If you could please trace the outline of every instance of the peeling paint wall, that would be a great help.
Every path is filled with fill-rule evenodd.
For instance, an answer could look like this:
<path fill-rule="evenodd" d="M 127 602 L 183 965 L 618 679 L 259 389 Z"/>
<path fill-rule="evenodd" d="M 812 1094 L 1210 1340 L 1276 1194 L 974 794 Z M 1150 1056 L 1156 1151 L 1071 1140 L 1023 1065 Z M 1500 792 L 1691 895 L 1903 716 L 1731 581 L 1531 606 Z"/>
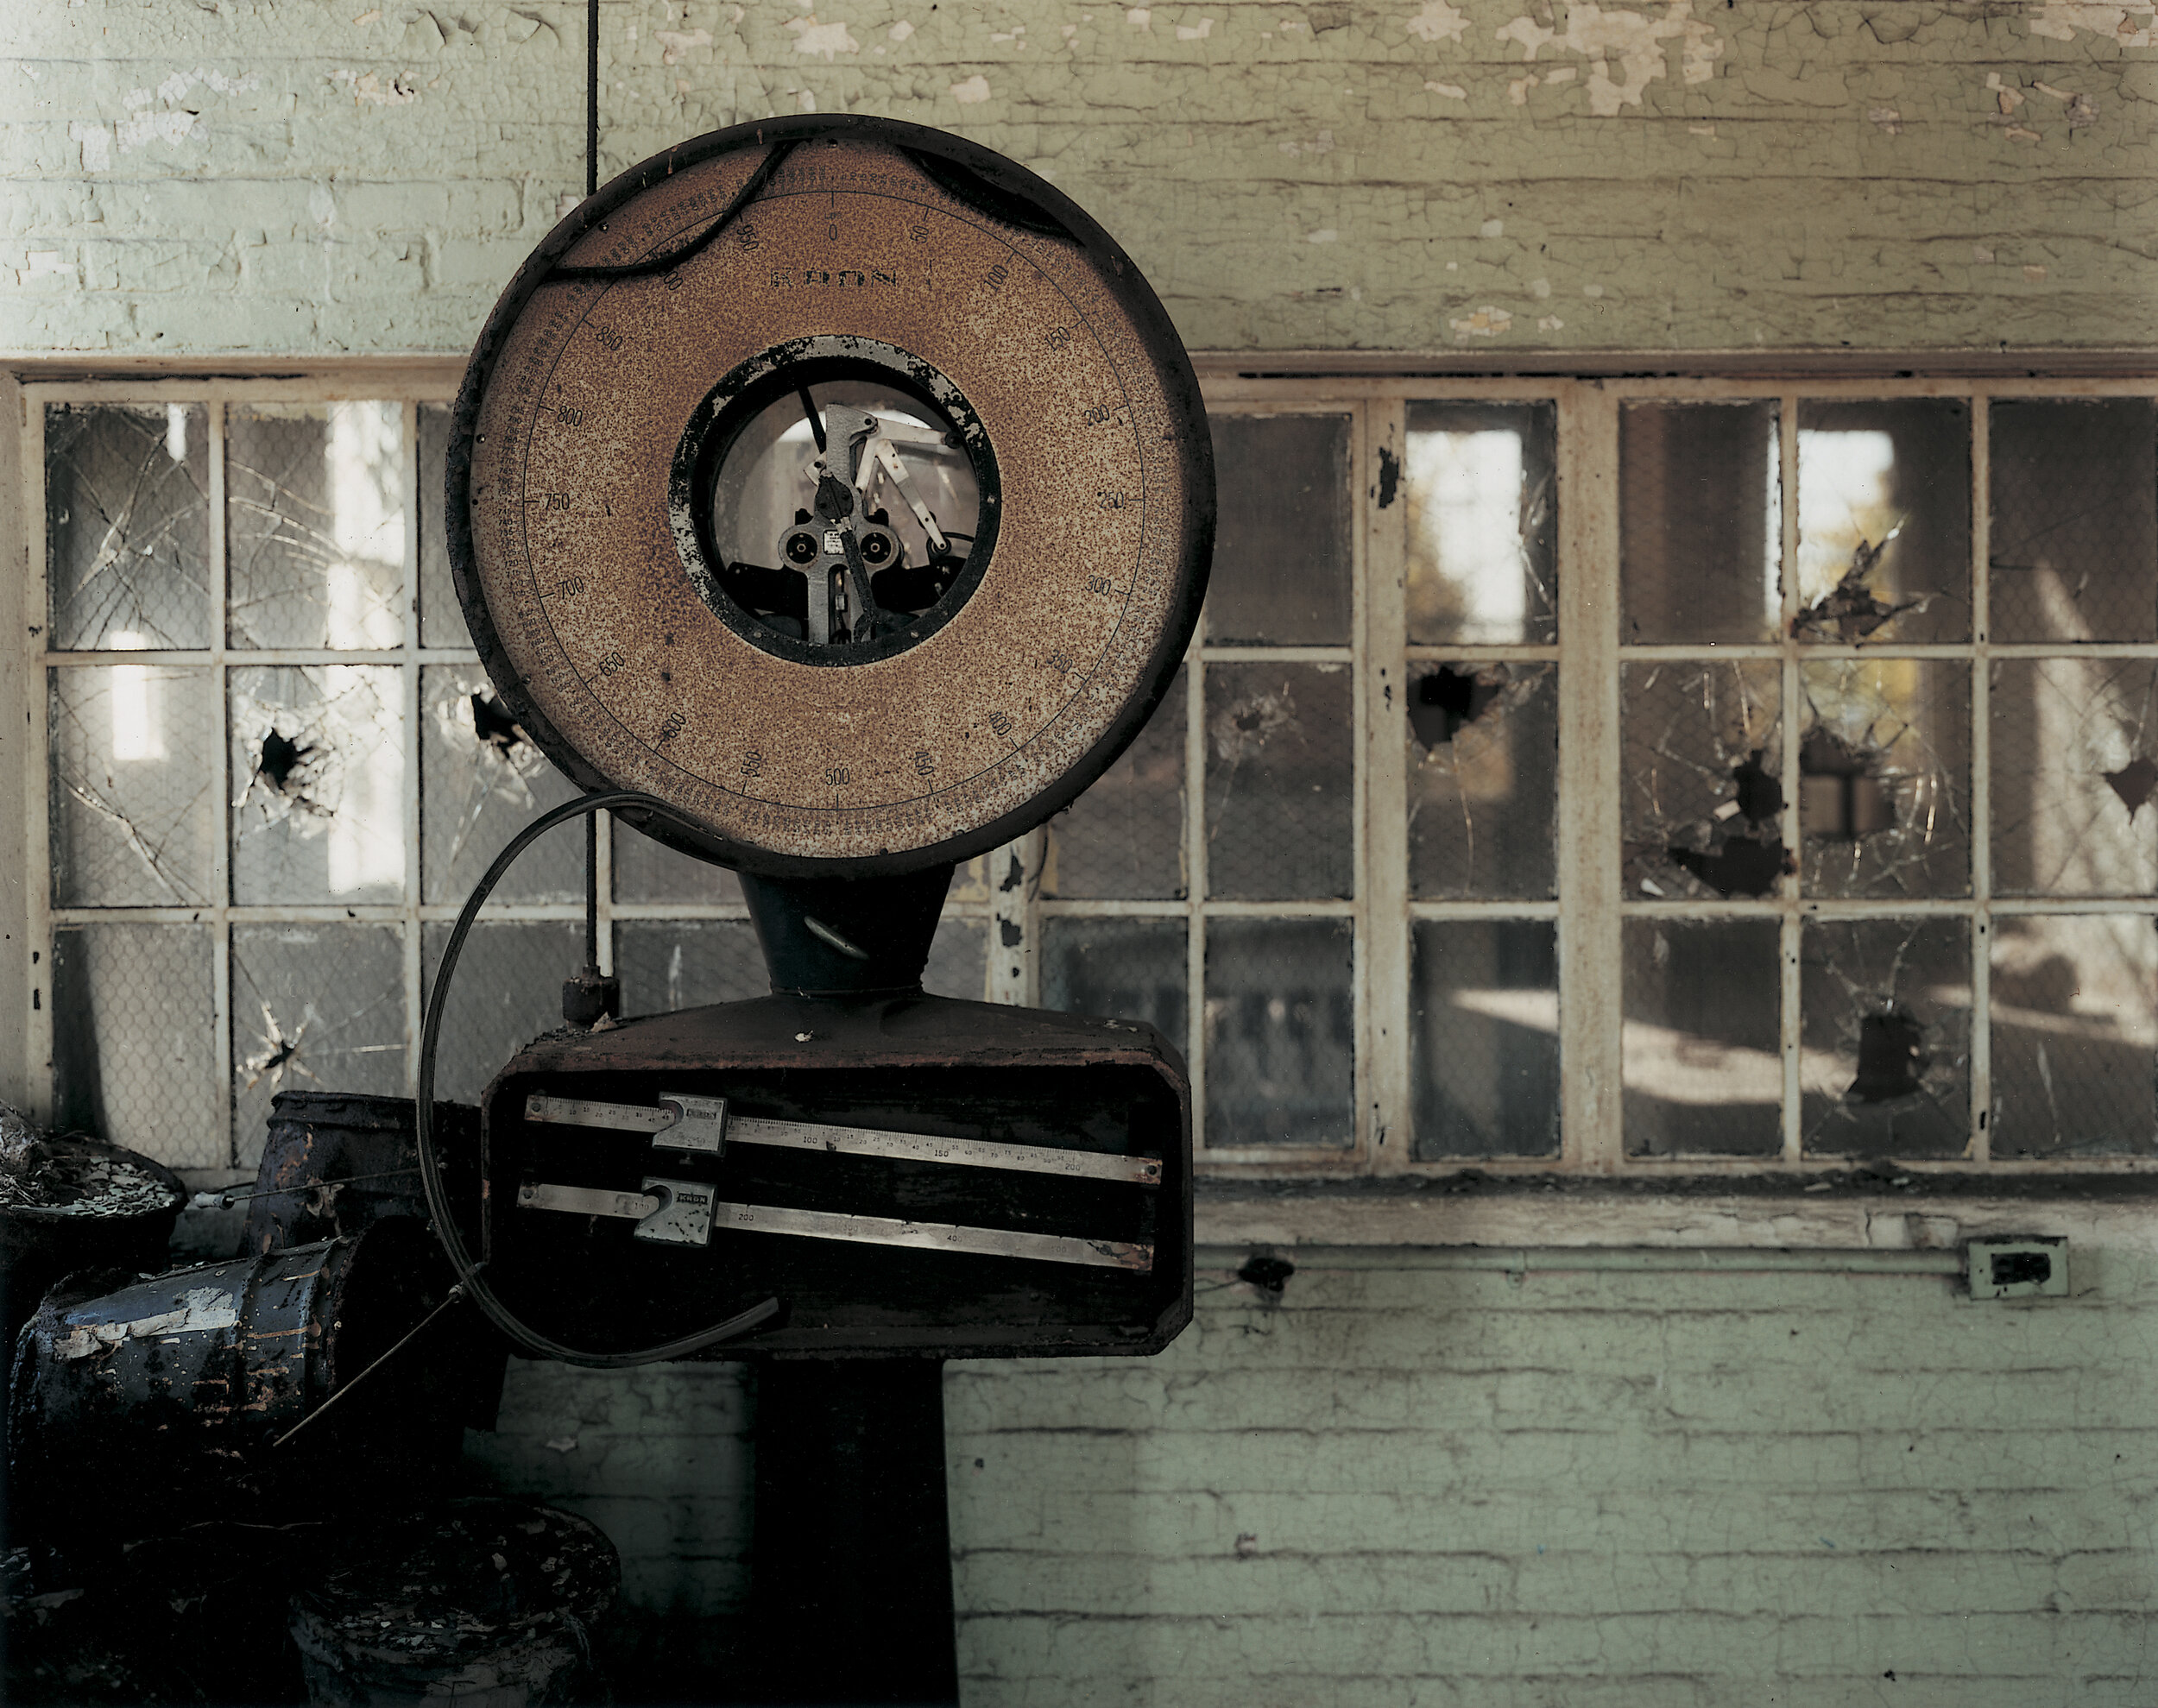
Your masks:
<path fill-rule="evenodd" d="M 2147 347 L 2158 342 L 2158 191 L 2151 141 L 2158 78 L 2155 2 L 1833 0 L 1807 5 L 1708 1 L 1351 0 L 1139 6 L 875 0 L 745 5 L 731 0 L 604 0 L 603 177 L 680 138 L 743 120 L 807 110 L 874 112 L 960 130 L 1033 167 L 1103 219 L 1152 278 L 1196 347 L 1600 350 L 1624 349 Z M 0 16 L 0 168 L 10 180 L 0 255 L 0 352 L 123 356 L 448 352 L 464 349 L 516 264 L 583 188 L 583 9 L 551 1 L 506 9 L 233 0 L 186 6 L 51 0 Z"/>

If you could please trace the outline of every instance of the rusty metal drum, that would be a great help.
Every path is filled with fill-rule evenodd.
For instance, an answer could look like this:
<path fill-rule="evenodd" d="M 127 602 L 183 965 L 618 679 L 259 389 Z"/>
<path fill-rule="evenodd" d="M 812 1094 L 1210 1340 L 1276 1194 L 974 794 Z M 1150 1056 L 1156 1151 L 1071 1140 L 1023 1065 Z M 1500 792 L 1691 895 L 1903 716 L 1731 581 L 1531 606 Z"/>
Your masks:
<path fill-rule="evenodd" d="M 509 286 L 479 340 L 458 403 L 449 453 L 449 545 L 458 592 L 481 656 L 521 727 L 577 783 L 646 791 L 691 816 L 695 828 L 654 827 L 653 834 L 743 869 L 779 876 L 899 875 L 969 858 L 1047 819 L 1107 768 L 1157 704 L 1185 649 L 1203 596 L 1215 514 L 1210 439 L 1195 375 L 1165 312 L 1127 255 L 1072 201 L 1010 161 L 955 136 L 886 119 L 819 116 L 747 124 L 685 142 L 625 173 L 557 227 Z"/>
<path fill-rule="evenodd" d="M 172 1171 L 138 1153 L 77 1135 L 53 1135 L 40 1139 L 68 1186 L 45 1201 L 0 1203 L 0 1320 L 9 1346 L 47 1290 L 71 1272 L 95 1268 L 149 1270 L 161 1268 L 186 1191 Z"/>
<path fill-rule="evenodd" d="M 201 1504 L 199 1517 L 224 1517 L 304 1492 L 311 1509 L 426 1488 L 460 1451 L 466 1382 L 461 1369 L 421 1337 L 312 1427 L 279 1444 L 419 1325 L 447 1293 L 447 1275 L 423 1222 L 394 1219 L 360 1236 L 148 1277 L 80 1275 L 48 1295 L 22 1334 L 13 1364 L 8 1438 L 11 1532 L 60 1545 L 110 1545 L 177 1526 L 174 1503 Z"/>
<path fill-rule="evenodd" d="M 418 1165 L 413 1103 L 412 1100 L 350 1093 L 287 1091 L 274 1097 L 256 1184 L 251 1188 L 241 1251 L 249 1257 L 341 1236 L 355 1236 L 386 1217 L 426 1217 Z M 477 1139 L 477 1110 L 468 1106 L 438 1102 L 435 1127 L 458 1155 L 469 1154 Z"/>

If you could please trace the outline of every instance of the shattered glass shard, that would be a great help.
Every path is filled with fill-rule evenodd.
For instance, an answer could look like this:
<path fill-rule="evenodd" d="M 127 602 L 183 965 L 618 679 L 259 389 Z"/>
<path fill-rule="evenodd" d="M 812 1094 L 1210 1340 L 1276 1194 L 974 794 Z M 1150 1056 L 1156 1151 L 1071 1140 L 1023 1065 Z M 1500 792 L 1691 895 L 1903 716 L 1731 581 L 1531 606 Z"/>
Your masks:
<path fill-rule="evenodd" d="M 1959 1155 L 1969 1145 L 1970 931 L 1966 921 L 1945 918 L 1815 919 L 1804 922 L 1801 946 L 1801 1117 L 1806 1153 L 1867 1157 Z"/>
<path fill-rule="evenodd" d="M 2104 772 L 2104 778 L 2129 810 L 2131 816 L 2150 798 L 2154 787 L 2158 785 L 2158 766 L 2147 757 L 2139 755 L 2119 770 Z"/>
<path fill-rule="evenodd" d="M 1861 538 L 1853 552 L 1851 567 L 1832 591 L 1802 611 L 1792 621 L 1795 639 L 1820 640 L 1837 640 L 1851 645 L 1871 636 L 1891 620 L 1905 613 L 1923 609 L 1928 601 L 1923 596 L 1893 604 L 1880 598 L 1866 583 L 1882 553 L 1900 530 L 1892 528 L 1886 538 L 1874 545 Z"/>
<path fill-rule="evenodd" d="M 1453 666 L 1442 665 L 1437 670 L 1417 679 L 1408 709 L 1409 722 L 1418 742 L 1428 750 L 1453 741 L 1456 730 L 1479 718 L 1501 693 L 1505 684 L 1504 673 L 1479 671 L 1457 671 Z"/>
<path fill-rule="evenodd" d="M 1726 898 L 1737 895 L 1757 897 L 1769 893 L 1779 877 L 1794 873 L 1796 866 L 1779 838 L 1761 841 L 1746 836 L 1729 836 L 1708 851 L 1672 847 L 1667 852 L 1673 861 Z"/>
<path fill-rule="evenodd" d="M 1557 753 L 1555 665 L 1443 665 L 1410 685 L 1405 748 L 1410 892 L 1419 898 L 1544 898 L 1555 893 L 1554 831 Z"/>
<path fill-rule="evenodd" d="M 1895 1011 L 1863 1016 L 1858 1043 L 1857 1075 L 1846 1095 L 1852 1100 L 1877 1104 L 1919 1093 L 1920 1079 L 1929 1062 L 1918 1023 L 1905 1012 Z"/>

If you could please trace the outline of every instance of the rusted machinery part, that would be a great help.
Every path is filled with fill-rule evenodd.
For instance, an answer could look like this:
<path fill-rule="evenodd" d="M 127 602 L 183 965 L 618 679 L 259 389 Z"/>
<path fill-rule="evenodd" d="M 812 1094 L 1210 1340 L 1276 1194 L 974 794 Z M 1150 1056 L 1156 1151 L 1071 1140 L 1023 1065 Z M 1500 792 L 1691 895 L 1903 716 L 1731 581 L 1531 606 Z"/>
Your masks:
<path fill-rule="evenodd" d="M 554 809 L 531 822 L 499 853 L 468 898 L 443 949 L 424 1017 L 418 1067 L 416 1125 L 419 1161 L 433 1230 L 467 1297 L 506 1335 L 534 1355 L 592 1368 L 617 1369 L 677 1358 L 748 1333 L 780 1314 L 780 1301 L 772 1298 L 703 1330 L 647 1348 L 625 1352 L 595 1352 L 563 1345 L 537 1333 L 501 1301 L 464 1244 L 459 1219 L 448 1194 L 434 1141 L 433 1090 L 440 1030 L 457 962 L 477 914 L 499 880 L 526 848 L 556 825 L 600 810 L 638 810 L 658 819 L 681 822 L 681 816 L 667 804 L 633 791 L 598 793 Z"/>
<path fill-rule="evenodd" d="M 1215 516 L 1210 439 L 1196 377 L 1166 314 L 1128 256 L 1072 201 L 1011 161 L 957 137 L 883 118 L 819 116 L 742 125 L 683 143 L 617 179 L 558 226 L 511 282 L 478 340 L 458 401 L 449 451 L 447 518 L 452 570 L 476 647 L 523 730 L 579 785 L 647 790 L 683 815 L 653 827 L 668 842 L 745 868 L 783 876 L 894 875 L 972 857 L 1047 819 L 1105 771 L 1150 715 L 1183 656 L 1203 596 Z M 872 597 L 861 636 L 823 647 L 780 633 L 729 596 L 707 514 L 714 470 L 754 407 L 848 375 L 891 386 L 938 416 L 980 484 L 978 536 L 936 602 L 886 632 Z"/>
<path fill-rule="evenodd" d="M 136 1152 L 73 1133 L 42 1136 L 40 1143 L 62 1156 L 71 1166 L 117 1159 L 149 1177 L 163 1188 L 162 1201 L 153 1207 L 117 1214 L 81 1214 L 63 1207 L 22 1203 L 0 1205 L 0 1323 L 9 1347 L 46 1292 L 66 1275 L 88 1269 L 151 1270 L 162 1266 L 180 1211 L 187 1201 L 186 1189 L 169 1169 Z"/>
<path fill-rule="evenodd" d="M 335 1705 L 457 1699 L 539 1704 L 592 1701 L 606 1695 L 592 1664 L 590 1640 L 620 1592 L 620 1559 L 611 1541 L 590 1522 L 565 1511 L 509 1499 L 471 1497 L 425 1509 L 371 1534 L 354 1556 L 339 1561 L 290 1600 L 290 1633 L 300 1655 L 311 1703 Z"/>
<path fill-rule="evenodd" d="M 8 1423 L 12 1521 L 56 1542 L 141 1534 L 169 1524 L 172 1492 L 183 1489 L 229 1513 L 231 1499 L 264 1498 L 336 1463 L 338 1493 L 358 1491 L 372 1471 L 401 1485 L 451 1459 L 462 1442 L 462 1360 L 407 1358 L 362 1387 L 300 1453 L 270 1452 L 276 1437 L 327 1403 L 439 1303 L 445 1287 L 422 1226 L 407 1218 L 379 1223 L 363 1235 L 141 1279 L 114 1274 L 79 1277 L 49 1294 L 17 1344 Z"/>
<path fill-rule="evenodd" d="M 342 1235 L 354 1235 L 387 1216 L 426 1217 L 417 1160 L 413 1106 L 409 1099 L 338 1093 L 285 1090 L 274 1097 L 257 1175 L 252 1188 L 228 1195 L 249 1205 L 241 1249 L 249 1256 Z M 478 1110 L 469 1106 L 443 1103 L 434 1119 L 459 1144 L 477 1141 Z"/>

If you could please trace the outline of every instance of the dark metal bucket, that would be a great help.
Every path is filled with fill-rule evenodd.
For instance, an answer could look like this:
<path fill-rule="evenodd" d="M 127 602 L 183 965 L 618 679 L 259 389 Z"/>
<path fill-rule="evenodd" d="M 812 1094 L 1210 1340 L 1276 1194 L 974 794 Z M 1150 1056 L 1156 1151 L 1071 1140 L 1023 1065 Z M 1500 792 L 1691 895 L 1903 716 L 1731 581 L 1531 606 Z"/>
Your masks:
<path fill-rule="evenodd" d="M 466 1708 L 519 1708 L 609 1699 L 592 1653 L 592 1637 L 619 1591 L 619 1559 L 612 1543 L 590 1522 L 562 1511 L 502 1498 L 457 1500 L 389 1526 L 358 1559 L 337 1566 L 314 1586 L 293 1597 L 290 1630 L 300 1654 L 310 1703 L 326 1708 L 374 1708 L 452 1700 Z"/>
<path fill-rule="evenodd" d="M 283 1092 L 273 1100 L 262 1155 L 247 1214 L 241 1251 L 249 1257 L 336 1237 L 357 1235 L 385 1217 L 427 1217 L 418 1169 L 414 1102 L 408 1099 L 318 1092 Z M 478 1111 L 471 1106 L 437 1102 L 435 1118 L 443 1148 L 452 1159 L 470 1157 L 477 1152 Z"/>
<path fill-rule="evenodd" d="M 81 1136 L 47 1136 L 41 1143 L 77 1159 L 122 1161 L 148 1174 L 165 1189 L 156 1206 L 119 1215 L 85 1215 L 60 1207 L 16 1205 L 0 1206 L 0 1322 L 10 1345 L 46 1292 L 66 1276 L 88 1268 L 150 1272 L 165 1268 L 174 1226 L 188 1194 L 171 1171 L 138 1153 Z"/>
<path fill-rule="evenodd" d="M 279 1438 L 318 1411 L 424 1319 L 447 1291 L 447 1271 L 423 1223 L 393 1219 L 357 1237 L 136 1280 L 112 1273 L 77 1276 L 47 1297 L 21 1337 L 14 1364 L 8 1436 L 12 1533 L 66 1547 L 97 1547 L 296 1497 L 311 1514 L 352 1500 L 423 1492 L 460 1450 L 467 1385 L 447 1323 L 439 1321 L 323 1419 L 280 1446 Z"/>

